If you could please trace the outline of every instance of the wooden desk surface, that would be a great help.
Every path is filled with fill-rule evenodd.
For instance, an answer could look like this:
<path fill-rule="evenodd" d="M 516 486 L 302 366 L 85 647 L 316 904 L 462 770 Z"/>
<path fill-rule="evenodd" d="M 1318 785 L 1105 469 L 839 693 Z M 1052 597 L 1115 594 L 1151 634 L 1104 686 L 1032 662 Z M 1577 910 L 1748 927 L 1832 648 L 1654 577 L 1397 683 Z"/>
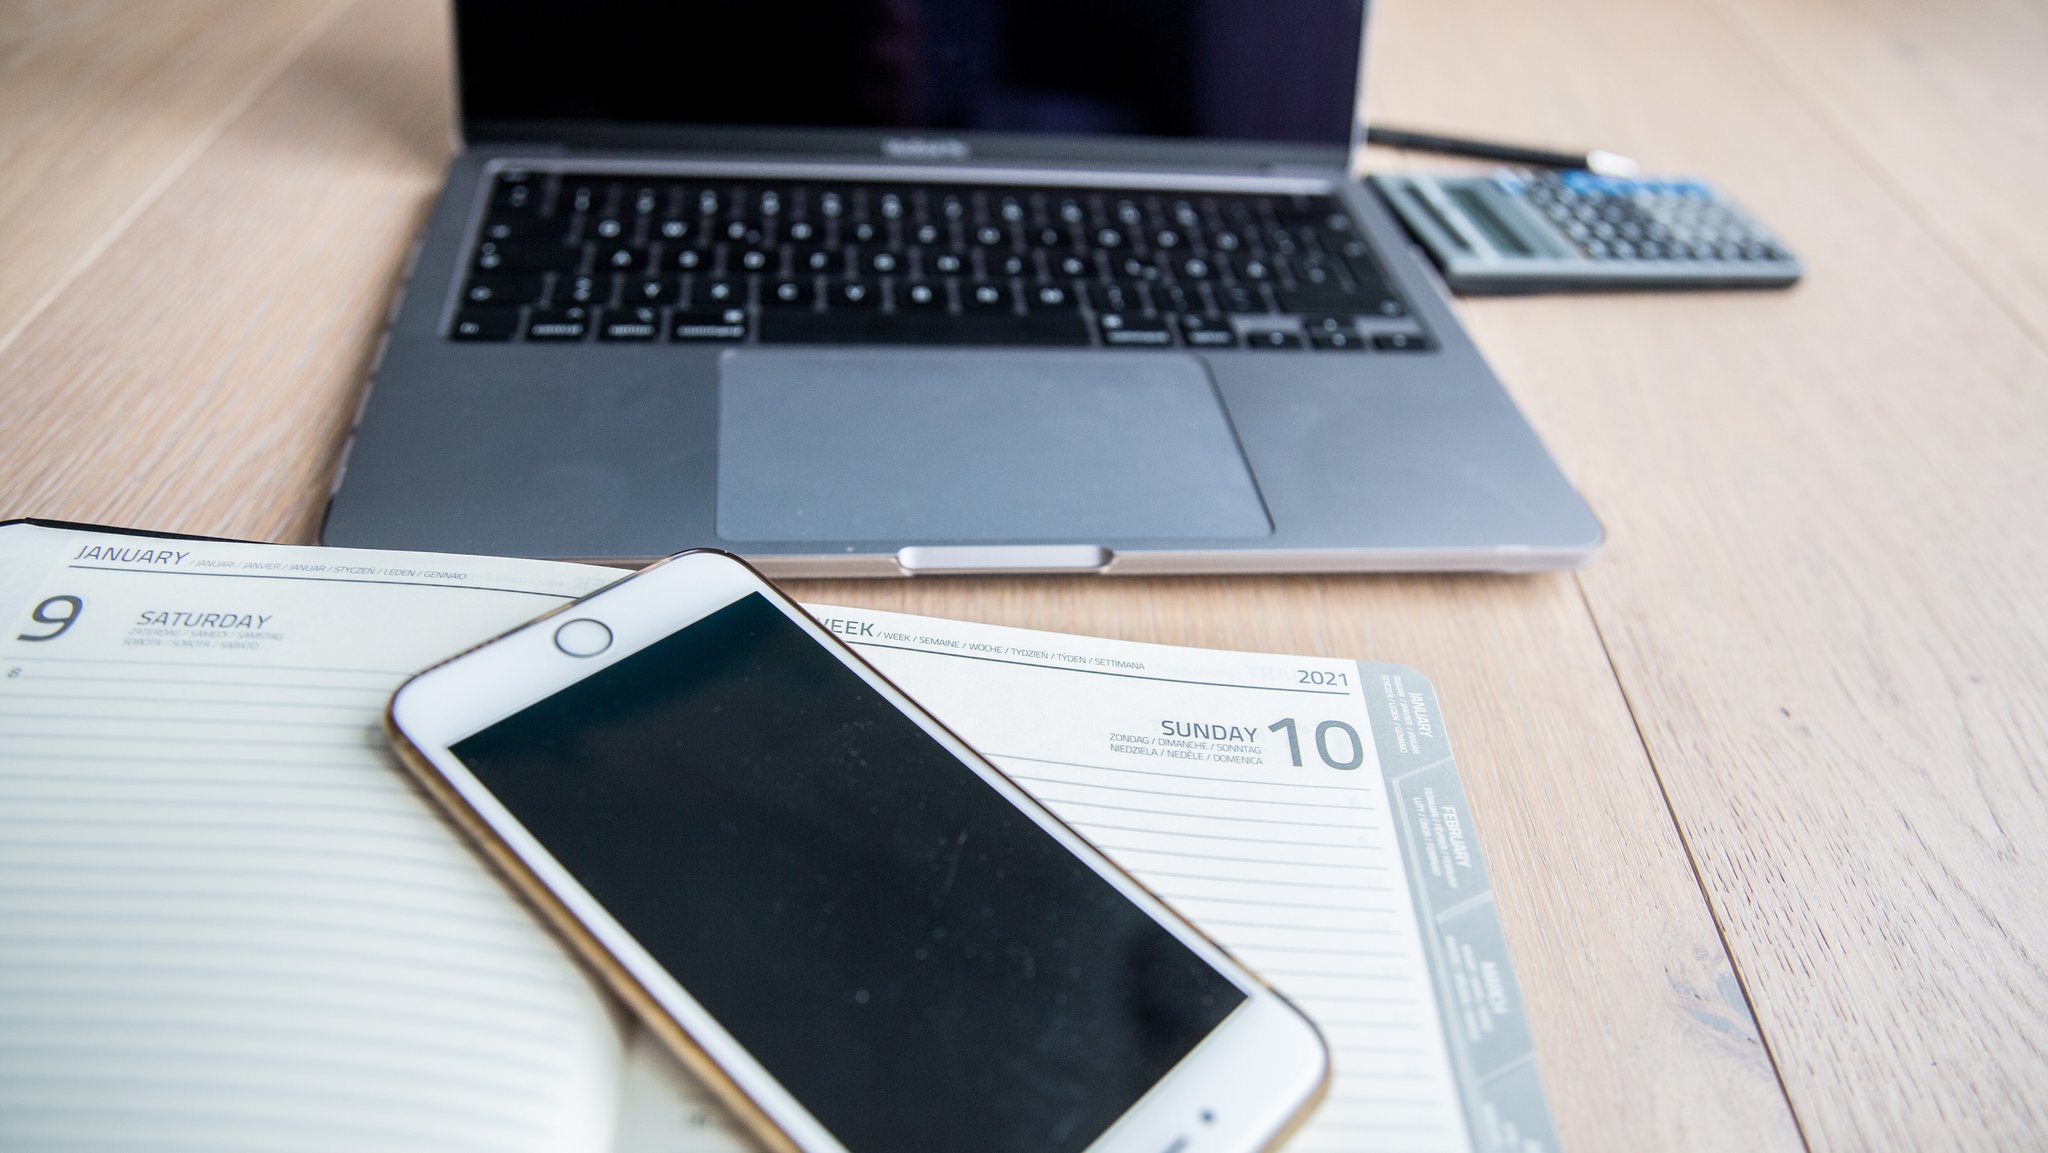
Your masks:
<path fill-rule="evenodd" d="M 1663 170 L 1709 174 L 1788 238 L 1811 270 L 1792 293 L 1472 301 L 1459 307 L 1483 348 L 1610 530 L 1609 544 L 1583 573 L 1518 578 L 1006 579 L 800 585 L 811 598 L 1149 640 L 1404 660 L 1432 674 L 1444 697 L 1534 1021 L 1544 1077 L 1569 1148 L 2039 1148 L 2048 1140 L 2048 234 L 2038 221 L 2048 164 L 2048 8 L 2021 0 L 1705 0 L 1699 2 L 1392 0 L 1378 5 L 1370 103 L 1378 117 L 1483 135 L 1604 145 Z M 451 140 L 446 24 L 437 6 L 403 0 L 5 0 L 0 13 L 0 512 L 296 542 L 310 541 L 402 258 L 435 189 Z"/>

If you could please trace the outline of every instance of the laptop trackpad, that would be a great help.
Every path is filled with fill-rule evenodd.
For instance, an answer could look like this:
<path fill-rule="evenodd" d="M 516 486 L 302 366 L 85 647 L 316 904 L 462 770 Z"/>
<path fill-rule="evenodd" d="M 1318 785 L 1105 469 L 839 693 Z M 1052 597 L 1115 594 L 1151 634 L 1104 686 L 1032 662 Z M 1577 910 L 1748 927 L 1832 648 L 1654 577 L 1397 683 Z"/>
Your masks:
<path fill-rule="evenodd" d="M 807 350 L 742 348 L 723 354 L 719 384 L 717 532 L 731 541 L 1062 542 L 1266 536 L 1271 526 L 1206 366 L 1186 353 L 941 350 Z"/>

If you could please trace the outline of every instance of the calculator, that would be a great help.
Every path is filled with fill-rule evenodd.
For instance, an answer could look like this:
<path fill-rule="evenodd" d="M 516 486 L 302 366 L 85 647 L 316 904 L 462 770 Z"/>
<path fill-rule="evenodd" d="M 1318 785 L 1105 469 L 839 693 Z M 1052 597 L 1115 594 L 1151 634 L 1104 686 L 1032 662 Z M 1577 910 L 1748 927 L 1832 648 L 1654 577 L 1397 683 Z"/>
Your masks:
<path fill-rule="evenodd" d="M 1461 295 L 1639 289 L 1780 287 L 1796 282 L 1802 272 L 1799 262 L 1778 239 L 1709 185 L 1696 180 L 1619 178 L 1579 170 L 1537 171 L 1510 169 L 1487 175 L 1374 174 L 1370 180 L 1436 262 L 1450 288 Z"/>

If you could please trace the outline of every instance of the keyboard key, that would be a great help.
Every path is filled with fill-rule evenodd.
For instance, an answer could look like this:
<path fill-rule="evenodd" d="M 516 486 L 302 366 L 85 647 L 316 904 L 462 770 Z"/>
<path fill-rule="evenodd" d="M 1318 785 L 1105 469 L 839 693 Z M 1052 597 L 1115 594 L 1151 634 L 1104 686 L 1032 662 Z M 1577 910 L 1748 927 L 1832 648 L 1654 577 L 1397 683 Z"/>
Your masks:
<path fill-rule="evenodd" d="M 514 305 L 535 302 L 540 298 L 544 278 L 538 274 L 499 274 L 479 273 L 471 276 L 463 292 L 463 303 L 471 305 Z"/>
<path fill-rule="evenodd" d="M 538 210 L 541 193 L 541 178 L 532 173 L 515 170 L 503 170 L 496 175 L 492 195 L 492 205 L 493 209 L 519 211 Z"/>
<path fill-rule="evenodd" d="M 1184 315 L 1179 318 L 1182 342 L 1191 347 L 1208 348 L 1236 347 L 1240 344 L 1236 333 L 1226 322 L 1199 315 Z"/>
<path fill-rule="evenodd" d="M 573 270 L 581 266 L 583 248 L 547 240 L 518 240 L 488 241 L 479 244 L 474 265 L 480 271 L 530 271 Z"/>
<path fill-rule="evenodd" d="M 668 328 L 670 339 L 679 342 L 726 342 L 743 340 L 748 330 L 747 315 L 744 309 L 736 307 L 689 310 L 678 310 L 671 313 Z M 782 311 L 766 315 L 785 315 Z M 791 311 L 788 315 L 800 315 Z"/>
<path fill-rule="evenodd" d="M 816 298 L 812 283 L 806 279 L 783 279 L 763 284 L 760 301 L 762 308 L 794 308 L 807 309 L 812 307 Z"/>
<path fill-rule="evenodd" d="M 923 281 L 904 283 L 898 287 L 895 298 L 896 309 L 900 312 L 938 310 L 945 310 L 948 306 L 948 298 L 944 285 Z"/>
<path fill-rule="evenodd" d="M 1231 265 L 1238 279 L 1251 282 L 1262 282 L 1271 280 L 1274 276 L 1273 267 L 1267 259 L 1252 255 L 1241 255 L 1231 258 Z"/>
<path fill-rule="evenodd" d="M 962 308 L 968 311 L 1007 314 L 1015 312 L 1015 296 L 1008 285 L 983 282 L 966 286 L 962 296 Z"/>
<path fill-rule="evenodd" d="M 1018 345 L 1088 345 L 1088 331 L 1078 312 L 1045 312 L 1019 316 L 988 314 L 952 314 L 936 310 L 912 312 L 849 311 L 816 313 L 778 310 L 761 315 L 760 338 L 763 343 L 792 343 Z"/>
<path fill-rule="evenodd" d="M 1333 264 L 1325 258 L 1315 255 L 1305 255 L 1295 262 L 1296 279 L 1306 289 L 1335 289 L 1343 286 L 1343 281 Z"/>
<path fill-rule="evenodd" d="M 836 251 L 820 248 L 795 247 L 791 252 L 791 268 L 800 274 L 805 272 L 830 274 L 838 272 L 843 266 L 843 255 Z"/>
<path fill-rule="evenodd" d="M 1173 343 L 1172 333 L 1165 318 L 1130 316 L 1118 313 L 1109 313 L 1098 317 L 1098 330 L 1104 345 L 1111 347 L 1167 347 Z"/>
<path fill-rule="evenodd" d="M 604 311 L 598 327 L 598 338 L 605 341 L 631 341 L 642 342 L 655 340 L 661 329 L 659 308 L 642 306 Z"/>
<path fill-rule="evenodd" d="M 858 280 L 849 280 L 836 283 L 828 288 L 827 305 L 828 309 L 877 309 L 883 300 L 875 283 Z"/>
<path fill-rule="evenodd" d="M 629 280 L 621 297 L 627 304 L 644 305 L 671 305 L 680 303 L 682 296 L 683 280 L 679 277 L 646 277 Z"/>
<path fill-rule="evenodd" d="M 1142 299 L 1135 286 L 1114 282 L 1087 283 L 1084 288 L 1088 302 L 1096 311 L 1107 314 L 1140 312 L 1143 308 Z"/>
<path fill-rule="evenodd" d="M 1246 346 L 1253 349 L 1266 350 L 1276 350 L 1299 349 L 1303 347 L 1302 337 L 1298 334 L 1282 330 L 1263 330 L 1246 333 Z"/>
<path fill-rule="evenodd" d="M 1154 307 L 1159 311 L 1181 313 L 1202 311 L 1205 307 L 1199 291 L 1189 286 L 1175 283 L 1151 285 L 1149 289 Z"/>
<path fill-rule="evenodd" d="M 1353 328 L 1330 330 L 1311 328 L 1307 333 L 1310 342 L 1313 347 L 1320 350 L 1362 351 L 1366 345 L 1363 337 Z"/>
<path fill-rule="evenodd" d="M 694 308 L 709 310 L 728 305 L 743 305 L 745 301 L 745 287 L 742 282 L 731 279 L 707 279 L 696 284 L 692 302 Z"/>
<path fill-rule="evenodd" d="M 1360 315 L 1383 315 L 1379 300 L 1347 292 L 1298 289 L 1276 291 L 1276 297 L 1281 311 L 1309 315 L 1327 315 L 1348 318 Z"/>
<path fill-rule="evenodd" d="M 1216 286 L 1215 293 L 1217 304 L 1222 310 L 1231 313 L 1263 313 L 1271 311 L 1262 293 L 1254 287 L 1243 285 Z"/>
<path fill-rule="evenodd" d="M 512 215 L 508 216 L 494 216 L 481 232 L 482 239 L 495 241 L 510 240 L 548 240 L 560 242 L 564 239 L 564 227 L 560 220 L 548 217 Z"/>
<path fill-rule="evenodd" d="M 456 316 L 448 332 L 452 339 L 467 341 L 508 341 L 519 329 L 519 310 L 515 308 L 484 308 L 464 308 Z"/>
<path fill-rule="evenodd" d="M 557 304 L 606 304 L 610 302 L 611 276 L 579 276 L 560 278 L 556 292 Z"/>
<path fill-rule="evenodd" d="M 1117 275 L 1129 281 L 1156 282 L 1164 278 L 1164 271 L 1156 264 L 1144 258 L 1133 256 L 1128 256 L 1112 262 Z"/>
<path fill-rule="evenodd" d="M 1425 335 L 1405 333 L 1382 333 L 1373 337 L 1373 346 L 1380 351 L 1426 351 L 1434 348 L 1434 344 Z"/>
<path fill-rule="evenodd" d="M 530 313 L 526 329 L 526 337 L 529 341 L 542 342 L 581 341 L 589 334 L 589 309 L 579 306 L 560 309 L 536 310 Z"/>
<path fill-rule="evenodd" d="M 1027 302 L 1029 307 L 1035 310 L 1043 310 L 1070 308 L 1075 307 L 1078 302 L 1074 293 L 1070 288 L 1056 284 L 1039 284 L 1027 290 Z"/>

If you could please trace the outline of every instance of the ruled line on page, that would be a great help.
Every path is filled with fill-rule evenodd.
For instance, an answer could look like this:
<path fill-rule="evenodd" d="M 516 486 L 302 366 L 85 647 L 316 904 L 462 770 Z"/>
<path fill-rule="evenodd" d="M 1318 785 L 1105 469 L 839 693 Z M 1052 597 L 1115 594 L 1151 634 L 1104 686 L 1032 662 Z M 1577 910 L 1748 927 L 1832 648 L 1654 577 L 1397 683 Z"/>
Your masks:
<path fill-rule="evenodd" d="M 1016 780 L 1042 784 L 1061 785 L 1101 790 L 1137 796 L 1154 796 L 1186 799 L 1191 795 L 1185 791 L 1141 788 L 1125 785 L 1010 772 L 1009 776 Z M 1327 802 L 1302 800 L 1287 800 L 1251 797 L 1219 797 L 1203 799 L 1229 800 L 1235 803 L 1325 810 L 1340 807 Z M 1235 782 L 1214 782 L 1221 785 Z"/>
<path fill-rule="evenodd" d="M 1069 767 L 1086 770 L 1091 773 L 1128 774 L 1168 778 L 1182 782 L 1199 781 L 1215 781 L 1221 783 L 1240 783 L 1231 778 L 1216 778 L 1159 770 L 1151 770 L 1021 755 L 1014 752 L 1002 755 L 986 754 L 992 759 Z M 1352 793 L 1360 792 L 1360 785 L 1329 785 L 1299 782 L 1271 781 L 1257 783 L 1257 787 L 1274 789 L 1330 791 Z"/>
<path fill-rule="evenodd" d="M 1289 865 L 1297 862 L 1271 857 L 1247 857 L 1229 854 L 1169 850 L 1131 845 L 1120 845 L 1098 840 L 1097 845 L 1113 854 L 1128 852 L 1159 856 L 1231 863 L 1278 865 Z M 1374 862 L 1336 861 L 1322 863 L 1320 867 L 1334 868 L 1345 871 L 1376 872 L 1390 872 L 1391 866 Z"/>
<path fill-rule="evenodd" d="M 140 569 L 80 564 L 69 564 L 71 570 L 114 572 L 127 574 L 195 578 L 283 581 L 355 585 L 375 585 L 420 588 L 430 588 L 547 597 L 558 600 L 570 599 L 560 593 L 526 588 L 491 586 L 449 581 L 422 580 L 418 581 L 263 572 L 249 573 L 210 571 Z"/>
<path fill-rule="evenodd" d="M 1340 848 L 1357 849 L 1366 847 L 1364 842 L 1306 842 L 1290 839 L 1261 838 L 1238 835 L 1224 835 L 1200 832 L 1122 825 L 1098 821 L 1086 821 L 1068 820 L 1078 828 L 1085 824 L 1088 830 L 1102 830 L 1181 837 L 1235 844 L 1252 844 L 1282 846 L 1299 846 L 1315 848 Z"/>
<path fill-rule="evenodd" d="M 17 648 L 6 654 L 12 659 L 64 664 L 167 667 L 182 669 L 224 669 L 241 672 L 254 671 L 374 676 L 389 679 L 385 692 L 396 687 L 395 682 L 411 675 L 416 669 L 365 668 L 277 664 L 248 660 L 232 661 L 210 660 L 196 657 L 171 659 L 117 657 L 75 657 L 47 654 L 39 650 L 25 651 Z"/>

